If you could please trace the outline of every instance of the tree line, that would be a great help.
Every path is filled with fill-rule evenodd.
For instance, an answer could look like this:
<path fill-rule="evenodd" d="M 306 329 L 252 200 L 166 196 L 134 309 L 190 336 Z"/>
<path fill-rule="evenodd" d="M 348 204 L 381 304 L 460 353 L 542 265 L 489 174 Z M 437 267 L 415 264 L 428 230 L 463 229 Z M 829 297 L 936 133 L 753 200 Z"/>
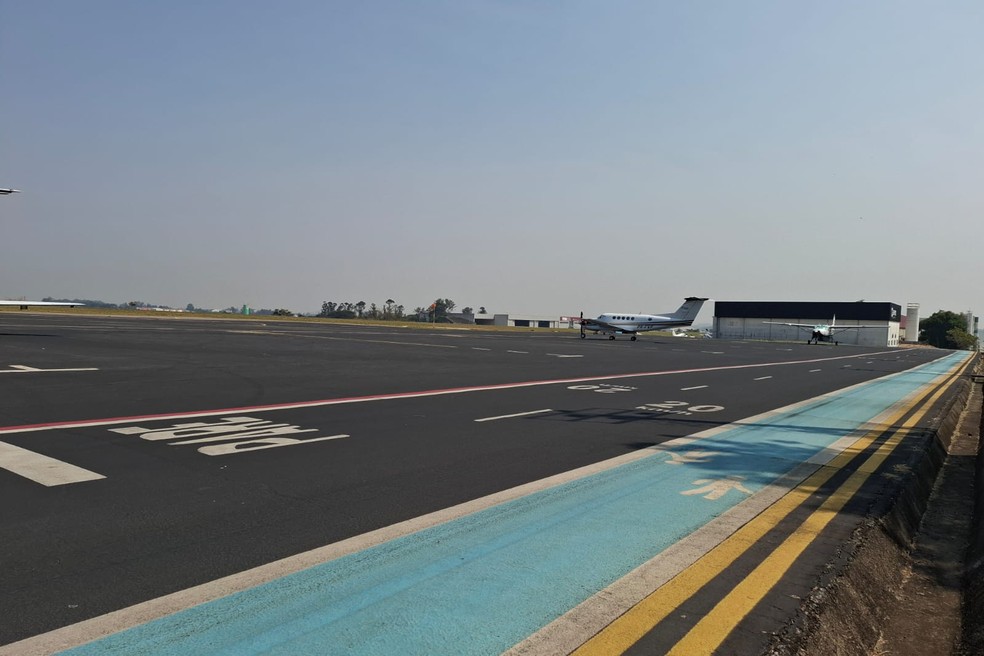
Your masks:
<path fill-rule="evenodd" d="M 345 319 L 362 318 L 385 320 L 402 320 L 406 318 L 405 307 L 392 299 L 388 299 L 381 307 L 374 303 L 368 304 L 364 301 L 354 302 L 323 301 L 320 313 L 316 316 L 326 318 L 341 318 Z"/>
<path fill-rule="evenodd" d="M 354 302 L 323 301 L 321 311 L 315 316 L 325 318 L 358 319 L 441 322 L 448 321 L 449 315 L 453 313 L 457 304 L 449 298 L 438 298 L 427 307 L 421 306 L 416 307 L 412 312 L 407 312 L 405 306 L 389 298 L 381 307 L 375 303 L 368 304 L 364 301 Z M 473 308 L 464 306 L 460 314 L 473 314 Z M 482 307 L 479 313 L 484 313 L 486 308 Z"/>

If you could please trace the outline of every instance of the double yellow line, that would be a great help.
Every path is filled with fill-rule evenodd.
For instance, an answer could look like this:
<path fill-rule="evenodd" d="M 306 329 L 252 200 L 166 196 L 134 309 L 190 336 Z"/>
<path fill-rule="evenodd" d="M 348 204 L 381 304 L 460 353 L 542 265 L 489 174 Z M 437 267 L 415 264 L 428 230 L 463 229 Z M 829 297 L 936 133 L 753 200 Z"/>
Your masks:
<path fill-rule="evenodd" d="M 837 473 L 863 454 L 874 442 L 887 433 L 914 407 L 920 408 L 900 425 L 888 439 L 853 472 L 845 482 L 790 535 L 686 634 L 668 653 L 674 655 L 712 654 L 731 632 L 792 566 L 794 562 L 927 413 L 968 365 L 951 374 L 935 388 L 931 387 L 910 403 L 892 413 L 885 421 L 886 428 L 870 431 L 770 507 L 722 542 L 695 563 L 641 601 L 573 653 L 579 656 L 622 653 L 638 641 L 684 602 L 723 571 L 784 519 L 803 504 Z"/>

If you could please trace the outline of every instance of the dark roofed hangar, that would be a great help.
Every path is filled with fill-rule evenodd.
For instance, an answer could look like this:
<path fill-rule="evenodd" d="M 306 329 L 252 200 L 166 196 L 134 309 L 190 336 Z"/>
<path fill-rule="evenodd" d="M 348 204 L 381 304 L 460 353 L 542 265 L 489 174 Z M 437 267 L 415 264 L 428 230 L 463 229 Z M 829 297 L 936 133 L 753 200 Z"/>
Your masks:
<path fill-rule="evenodd" d="M 764 322 L 794 323 L 814 325 L 835 323 L 839 326 L 865 325 L 875 327 L 841 332 L 836 337 L 836 341 L 843 344 L 890 347 L 899 345 L 901 306 L 895 303 L 879 302 L 738 301 L 716 301 L 714 308 L 714 336 L 724 339 L 743 339 L 785 341 L 806 341 L 810 334 L 810 329 L 771 324 Z"/>

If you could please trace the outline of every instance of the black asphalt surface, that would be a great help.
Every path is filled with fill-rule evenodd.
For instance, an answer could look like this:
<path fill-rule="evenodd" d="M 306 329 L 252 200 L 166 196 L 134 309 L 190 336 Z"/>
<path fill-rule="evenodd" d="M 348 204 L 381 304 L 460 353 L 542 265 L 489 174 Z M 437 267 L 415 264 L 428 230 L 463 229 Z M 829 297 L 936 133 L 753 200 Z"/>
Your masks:
<path fill-rule="evenodd" d="M 482 496 L 922 364 L 945 353 L 929 349 L 879 349 L 641 336 L 637 342 L 578 337 L 576 331 L 483 332 L 251 320 L 136 318 L 0 311 L 0 372 L 0 394 L 0 440 L 103 475 L 101 480 L 48 487 L 0 468 L 0 641 L 1 645 Z M 285 446 L 208 455 L 207 449 L 228 443 L 142 438 L 177 424 L 217 422 L 244 416 L 292 431 L 281 435 L 300 441 Z M 685 415 L 665 411 L 694 406 L 719 409 Z M 287 410 L 258 407 L 303 402 L 326 402 Z M 155 417 L 224 410 L 210 417 Z M 539 411 L 505 420 L 475 420 Z"/>

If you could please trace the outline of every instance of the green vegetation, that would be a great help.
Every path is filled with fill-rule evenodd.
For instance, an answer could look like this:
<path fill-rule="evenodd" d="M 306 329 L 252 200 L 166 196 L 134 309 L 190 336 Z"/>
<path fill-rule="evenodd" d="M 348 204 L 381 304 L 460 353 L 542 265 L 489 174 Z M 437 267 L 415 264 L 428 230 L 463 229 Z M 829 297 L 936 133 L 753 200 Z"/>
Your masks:
<path fill-rule="evenodd" d="M 438 298 L 428 307 L 419 307 L 409 314 L 403 305 L 389 298 L 381 306 L 363 301 L 349 302 L 324 301 L 320 311 L 315 317 L 325 319 L 412 322 L 431 323 L 453 323 L 451 316 L 457 306 L 453 300 L 446 298 Z M 81 312 L 123 314 L 145 314 L 149 310 L 172 316 L 179 314 L 197 316 L 234 315 L 238 318 L 247 317 L 302 317 L 285 308 L 267 309 L 253 309 L 244 304 L 241 308 L 234 306 L 219 310 L 214 310 L 196 307 L 193 303 L 188 303 L 183 309 L 137 301 L 114 303 L 91 299 L 74 299 L 46 297 L 44 301 L 83 303 L 84 307 L 76 309 Z M 472 307 L 465 307 L 462 314 L 473 314 Z M 47 309 L 34 308 L 34 311 L 59 311 Z M 479 312 L 485 312 L 484 306 Z"/>
<path fill-rule="evenodd" d="M 364 300 L 356 303 L 346 302 L 324 301 L 320 312 L 316 316 L 322 318 L 347 319 L 364 319 L 388 321 L 400 321 L 438 323 L 451 323 L 449 316 L 453 312 L 456 306 L 455 302 L 448 298 L 438 298 L 428 307 L 416 307 L 411 313 L 406 313 L 404 306 L 389 298 L 381 308 L 374 303 L 368 305 Z M 472 308 L 466 306 L 463 313 L 468 314 L 472 313 Z"/>
<path fill-rule="evenodd" d="M 323 301 L 321 312 L 315 316 L 323 318 L 356 319 L 395 320 L 407 320 L 404 311 L 404 306 L 398 304 L 389 298 L 381 308 L 374 303 L 368 306 L 364 300 L 356 303 L 327 301 Z"/>
<path fill-rule="evenodd" d="M 964 316 L 954 312 L 940 310 L 920 322 L 919 327 L 920 331 L 919 340 L 939 348 L 971 350 L 977 348 L 978 339 L 966 331 L 966 321 Z"/>

